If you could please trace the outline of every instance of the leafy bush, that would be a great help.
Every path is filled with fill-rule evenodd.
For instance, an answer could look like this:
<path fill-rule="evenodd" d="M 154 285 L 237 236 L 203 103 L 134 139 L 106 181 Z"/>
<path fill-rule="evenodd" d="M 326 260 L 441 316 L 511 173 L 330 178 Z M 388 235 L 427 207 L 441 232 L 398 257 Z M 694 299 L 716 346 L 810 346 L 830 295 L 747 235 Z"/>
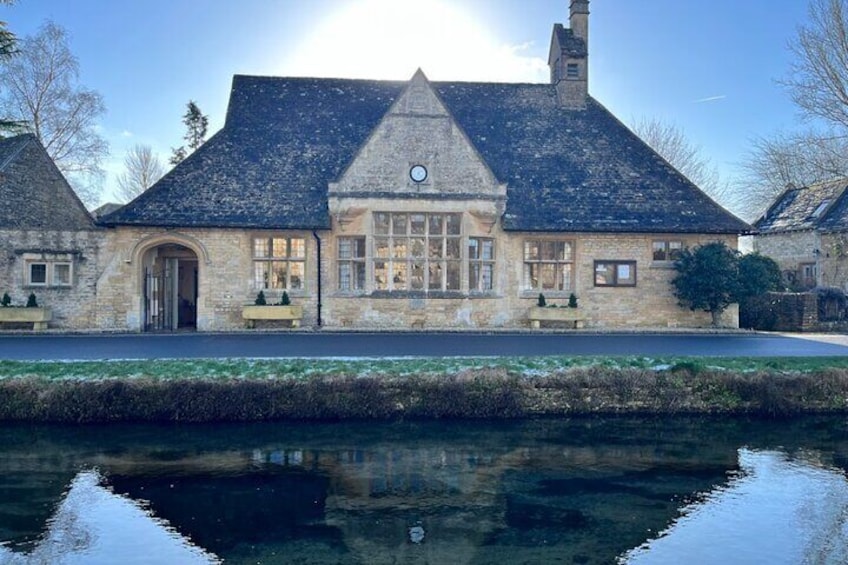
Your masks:
<path fill-rule="evenodd" d="M 575 294 L 571 293 L 569 296 L 568 301 L 568 307 L 571 308 L 577 308 L 578 306 L 577 298 Z"/>
<path fill-rule="evenodd" d="M 739 318 L 739 323 L 741 328 L 769 331 L 773 331 L 777 329 L 779 321 L 779 317 L 774 300 L 773 295 L 763 294 L 762 295 L 752 296 L 740 301 Z"/>
<path fill-rule="evenodd" d="M 9 307 L 11 304 L 11 298 L 8 293 L 4 293 L 2 299 L 0 299 L 0 306 L 5 307 Z"/>
<path fill-rule="evenodd" d="M 264 291 L 260 290 L 255 300 L 254 304 L 257 305 L 265 305 L 267 304 L 266 299 L 264 293 Z"/>
<path fill-rule="evenodd" d="M 287 306 L 291 304 L 291 302 L 288 293 L 285 291 L 283 291 L 280 301 L 280 305 L 285 306 Z"/>
<path fill-rule="evenodd" d="M 818 287 L 812 291 L 816 294 L 819 321 L 838 321 L 844 319 L 848 299 L 845 294 L 841 289 L 832 287 Z"/>
<path fill-rule="evenodd" d="M 28 297 L 26 305 L 27 308 L 37 308 L 38 306 L 36 295 L 33 293 L 35 292 L 31 292 Z"/>
<path fill-rule="evenodd" d="M 537 303 L 538 307 L 545 307 L 546 305 L 546 301 L 545 297 L 541 292 L 538 297 L 538 299 Z"/>
<path fill-rule="evenodd" d="M 721 313 L 731 304 L 736 301 L 738 292 L 738 252 L 729 248 L 724 242 L 713 242 L 691 249 L 684 249 L 675 264 L 677 274 L 672 281 L 679 304 L 692 310 L 702 310 L 711 313 L 713 326 L 719 326 Z"/>

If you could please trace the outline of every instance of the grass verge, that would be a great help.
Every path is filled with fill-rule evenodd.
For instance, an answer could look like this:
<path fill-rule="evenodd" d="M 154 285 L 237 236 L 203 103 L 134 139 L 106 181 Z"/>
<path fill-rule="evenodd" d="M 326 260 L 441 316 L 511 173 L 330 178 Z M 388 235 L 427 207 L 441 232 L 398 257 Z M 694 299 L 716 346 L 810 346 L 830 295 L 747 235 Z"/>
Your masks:
<path fill-rule="evenodd" d="M 597 414 L 748 414 L 781 417 L 804 413 L 848 412 L 848 358 L 761 359 L 733 358 L 581 358 L 548 357 L 544 358 L 348 360 L 198 360 L 89 362 L 0 362 L 0 421 L 65 422 L 182 422 L 434 418 L 508 418 Z"/>

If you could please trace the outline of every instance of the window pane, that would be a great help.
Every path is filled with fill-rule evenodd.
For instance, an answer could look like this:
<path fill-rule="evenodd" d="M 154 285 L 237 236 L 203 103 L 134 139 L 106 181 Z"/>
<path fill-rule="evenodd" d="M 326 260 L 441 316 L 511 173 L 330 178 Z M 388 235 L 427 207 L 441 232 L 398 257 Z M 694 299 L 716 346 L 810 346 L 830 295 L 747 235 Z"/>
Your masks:
<path fill-rule="evenodd" d="M 269 262 L 259 261 L 254 263 L 255 271 L 255 277 L 254 282 L 257 289 L 265 289 L 269 288 L 270 275 L 269 270 Z"/>
<path fill-rule="evenodd" d="M 481 264 L 477 263 L 469 264 L 469 289 L 473 291 L 475 290 L 479 290 L 480 284 L 480 272 Z"/>
<path fill-rule="evenodd" d="M 654 241 L 652 245 L 652 253 L 654 261 L 663 261 L 667 260 L 666 246 L 666 242 L 662 241 Z"/>
<path fill-rule="evenodd" d="M 269 288 L 278 289 L 282 289 L 286 288 L 286 284 L 288 268 L 288 263 L 274 261 L 276 262 L 271 263 L 271 279 Z"/>
<path fill-rule="evenodd" d="M 446 290 L 460 290 L 460 262 L 447 262 Z"/>
<path fill-rule="evenodd" d="M 287 240 L 283 238 L 271 238 L 271 251 L 270 256 L 275 258 L 288 257 Z"/>
<path fill-rule="evenodd" d="M 289 265 L 290 274 L 289 289 L 302 289 L 304 284 L 305 264 L 302 262 L 291 262 Z"/>
<path fill-rule="evenodd" d="M 461 259 L 461 240 L 458 238 L 450 238 L 446 240 L 446 257 L 449 259 Z"/>
<path fill-rule="evenodd" d="M 563 246 L 562 252 L 563 254 L 563 259 L 566 261 L 573 261 L 573 246 L 571 242 L 565 241 L 567 242 L 561 242 Z"/>
<path fill-rule="evenodd" d="M 484 291 L 493 289 L 493 264 L 482 264 L 481 267 L 481 273 L 480 290 L 484 290 Z"/>
<path fill-rule="evenodd" d="M 410 284 L 410 288 L 413 290 L 424 290 L 424 267 L 423 263 L 414 263 L 411 265 Z"/>
<path fill-rule="evenodd" d="M 354 240 L 354 257 L 359 258 L 364 258 L 366 255 L 366 242 L 365 238 L 358 238 Z"/>
<path fill-rule="evenodd" d="M 595 267 L 595 284 L 600 286 L 607 285 L 614 285 L 614 274 L 610 265 L 603 263 L 597 263 Z"/>
<path fill-rule="evenodd" d="M 539 287 L 538 273 L 539 265 L 534 263 L 525 263 L 524 268 L 524 287 L 528 289 L 538 289 Z"/>
<path fill-rule="evenodd" d="M 270 246 L 270 240 L 266 238 L 254 238 L 254 257 L 260 258 L 269 257 Z"/>
<path fill-rule="evenodd" d="M 537 260 L 540 258 L 539 241 L 525 241 L 524 252 L 525 260 Z"/>
<path fill-rule="evenodd" d="M 302 238 L 292 238 L 290 241 L 290 248 L 288 256 L 292 258 L 305 258 L 305 240 Z"/>
<path fill-rule="evenodd" d="M 33 264 L 30 264 L 30 284 L 46 284 L 46 278 L 47 268 L 46 264 L 42 263 L 37 263 Z"/>
<path fill-rule="evenodd" d="M 559 246 L 556 244 L 560 242 L 548 241 L 541 241 L 541 259 L 544 261 L 553 261 L 558 260 L 562 257 L 556 252 L 561 249 L 561 245 Z"/>
<path fill-rule="evenodd" d="M 429 235 L 442 235 L 444 232 L 444 225 L 443 216 L 440 214 L 431 214 L 429 217 Z"/>
<path fill-rule="evenodd" d="M 431 238 L 428 243 L 429 251 L 429 257 L 432 259 L 438 259 L 443 257 L 443 246 L 444 240 L 441 238 Z"/>
<path fill-rule="evenodd" d="M 678 241 L 669 241 L 668 260 L 676 260 L 680 259 L 681 254 L 683 247 L 682 242 Z"/>
<path fill-rule="evenodd" d="M 374 261 L 374 279 L 375 289 L 380 290 L 388 290 L 388 274 L 386 262 L 380 261 Z"/>
<path fill-rule="evenodd" d="M 449 235 L 461 235 L 461 214 L 446 214 L 446 233 Z"/>
<path fill-rule="evenodd" d="M 475 238 L 469 238 L 469 242 L 468 257 L 469 260 L 476 260 L 480 258 L 479 245 L 479 240 Z"/>
<path fill-rule="evenodd" d="M 558 290 L 557 286 L 556 265 L 552 264 L 541 264 L 540 266 L 541 288 L 545 290 Z"/>
<path fill-rule="evenodd" d="M 622 285 L 630 285 L 635 284 L 635 267 L 630 264 L 619 264 L 617 267 L 617 273 L 616 280 L 617 284 Z"/>
<path fill-rule="evenodd" d="M 353 254 L 353 240 L 346 238 L 340 238 L 338 241 L 338 259 L 348 259 L 352 258 Z"/>
<path fill-rule="evenodd" d="M 406 238 L 401 238 L 397 237 L 393 239 L 393 252 L 392 256 L 395 258 L 406 258 L 408 255 L 408 242 Z"/>
<path fill-rule="evenodd" d="M 562 290 L 567 291 L 572 291 L 572 263 L 567 263 L 562 265 Z"/>
<path fill-rule="evenodd" d="M 407 263 L 399 263 L 395 262 L 393 268 L 393 288 L 396 290 L 405 290 L 407 287 Z"/>
<path fill-rule="evenodd" d="M 424 235 L 426 228 L 426 216 L 423 214 L 411 214 L 410 219 L 411 233 L 417 235 Z"/>
<path fill-rule="evenodd" d="M 425 239 L 411 239 L 411 256 L 414 258 L 421 258 L 425 257 Z"/>
<path fill-rule="evenodd" d="M 443 287 L 443 267 L 441 262 L 430 262 L 428 276 L 428 288 L 431 290 L 441 290 Z"/>
<path fill-rule="evenodd" d="M 69 263 L 57 263 L 53 265 L 53 284 L 56 285 L 67 286 L 71 284 L 71 279 L 70 275 L 71 271 Z"/>
<path fill-rule="evenodd" d="M 398 235 L 407 235 L 407 214 L 392 214 L 392 233 Z"/>
<path fill-rule="evenodd" d="M 389 246 L 388 239 L 384 238 L 375 238 L 374 243 L 375 249 L 374 256 L 378 258 L 389 258 Z"/>
<path fill-rule="evenodd" d="M 361 262 L 359 263 L 354 263 L 353 266 L 354 274 L 353 281 L 355 286 L 354 287 L 355 290 L 365 290 L 366 272 L 366 268 L 365 263 Z"/>
<path fill-rule="evenodd" d="M 486 260 L 494 260 L 494 240 L 482 240 L 481 259 Z"/>
<path fill-rule="evenodd" d="M 381 213 L 377 212 L 379 213 L 374 213 L 374 233 L 380 235 L 386 235 L 389 233 L 390 217 L 389 213 Z"/>
<path fill-rule="evenodd" d="M 339 290 L 352 290 L 351 279 L 351 263 L 339 263 Z"/>

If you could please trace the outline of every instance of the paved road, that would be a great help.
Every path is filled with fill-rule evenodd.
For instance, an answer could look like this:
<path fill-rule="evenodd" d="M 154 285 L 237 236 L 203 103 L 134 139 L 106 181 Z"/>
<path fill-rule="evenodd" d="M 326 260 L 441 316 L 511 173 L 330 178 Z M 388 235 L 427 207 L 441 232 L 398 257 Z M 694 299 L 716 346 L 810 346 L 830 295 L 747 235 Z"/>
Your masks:
<path fill-rule="evenodd" d="M 789 336 L 757 334 L 682 334 L 660 335 L 635 334 L 469 333 L 366 333 L 299 332 L 293 333 L 176 334 L 162 335 L 0 335 L 0 359 L 31 360 L 47 359 L 62 360 L 188 358 L 378 357 L 424 356 L 429 357 L 470 356 L 606 355 L 763 356 L 848 356 L 848 341 L 838 339 L 836 343 Z"/>

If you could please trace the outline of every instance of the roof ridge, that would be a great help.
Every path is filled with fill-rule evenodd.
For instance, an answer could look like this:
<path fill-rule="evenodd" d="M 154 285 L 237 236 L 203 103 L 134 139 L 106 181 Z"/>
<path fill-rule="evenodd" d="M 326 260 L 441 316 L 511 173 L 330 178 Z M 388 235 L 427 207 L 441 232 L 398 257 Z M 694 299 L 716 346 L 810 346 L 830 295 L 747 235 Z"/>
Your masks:
<path fill-rule="evenodd" d="M 20 138 L 18 147 L 13 150 L 0 164 L 0 171 L 5 170 L 8 165 L 18 156 L 25 147 L 35 139 L 35 134 L 27 133 L 8 139 L 10 143 Z"/>

